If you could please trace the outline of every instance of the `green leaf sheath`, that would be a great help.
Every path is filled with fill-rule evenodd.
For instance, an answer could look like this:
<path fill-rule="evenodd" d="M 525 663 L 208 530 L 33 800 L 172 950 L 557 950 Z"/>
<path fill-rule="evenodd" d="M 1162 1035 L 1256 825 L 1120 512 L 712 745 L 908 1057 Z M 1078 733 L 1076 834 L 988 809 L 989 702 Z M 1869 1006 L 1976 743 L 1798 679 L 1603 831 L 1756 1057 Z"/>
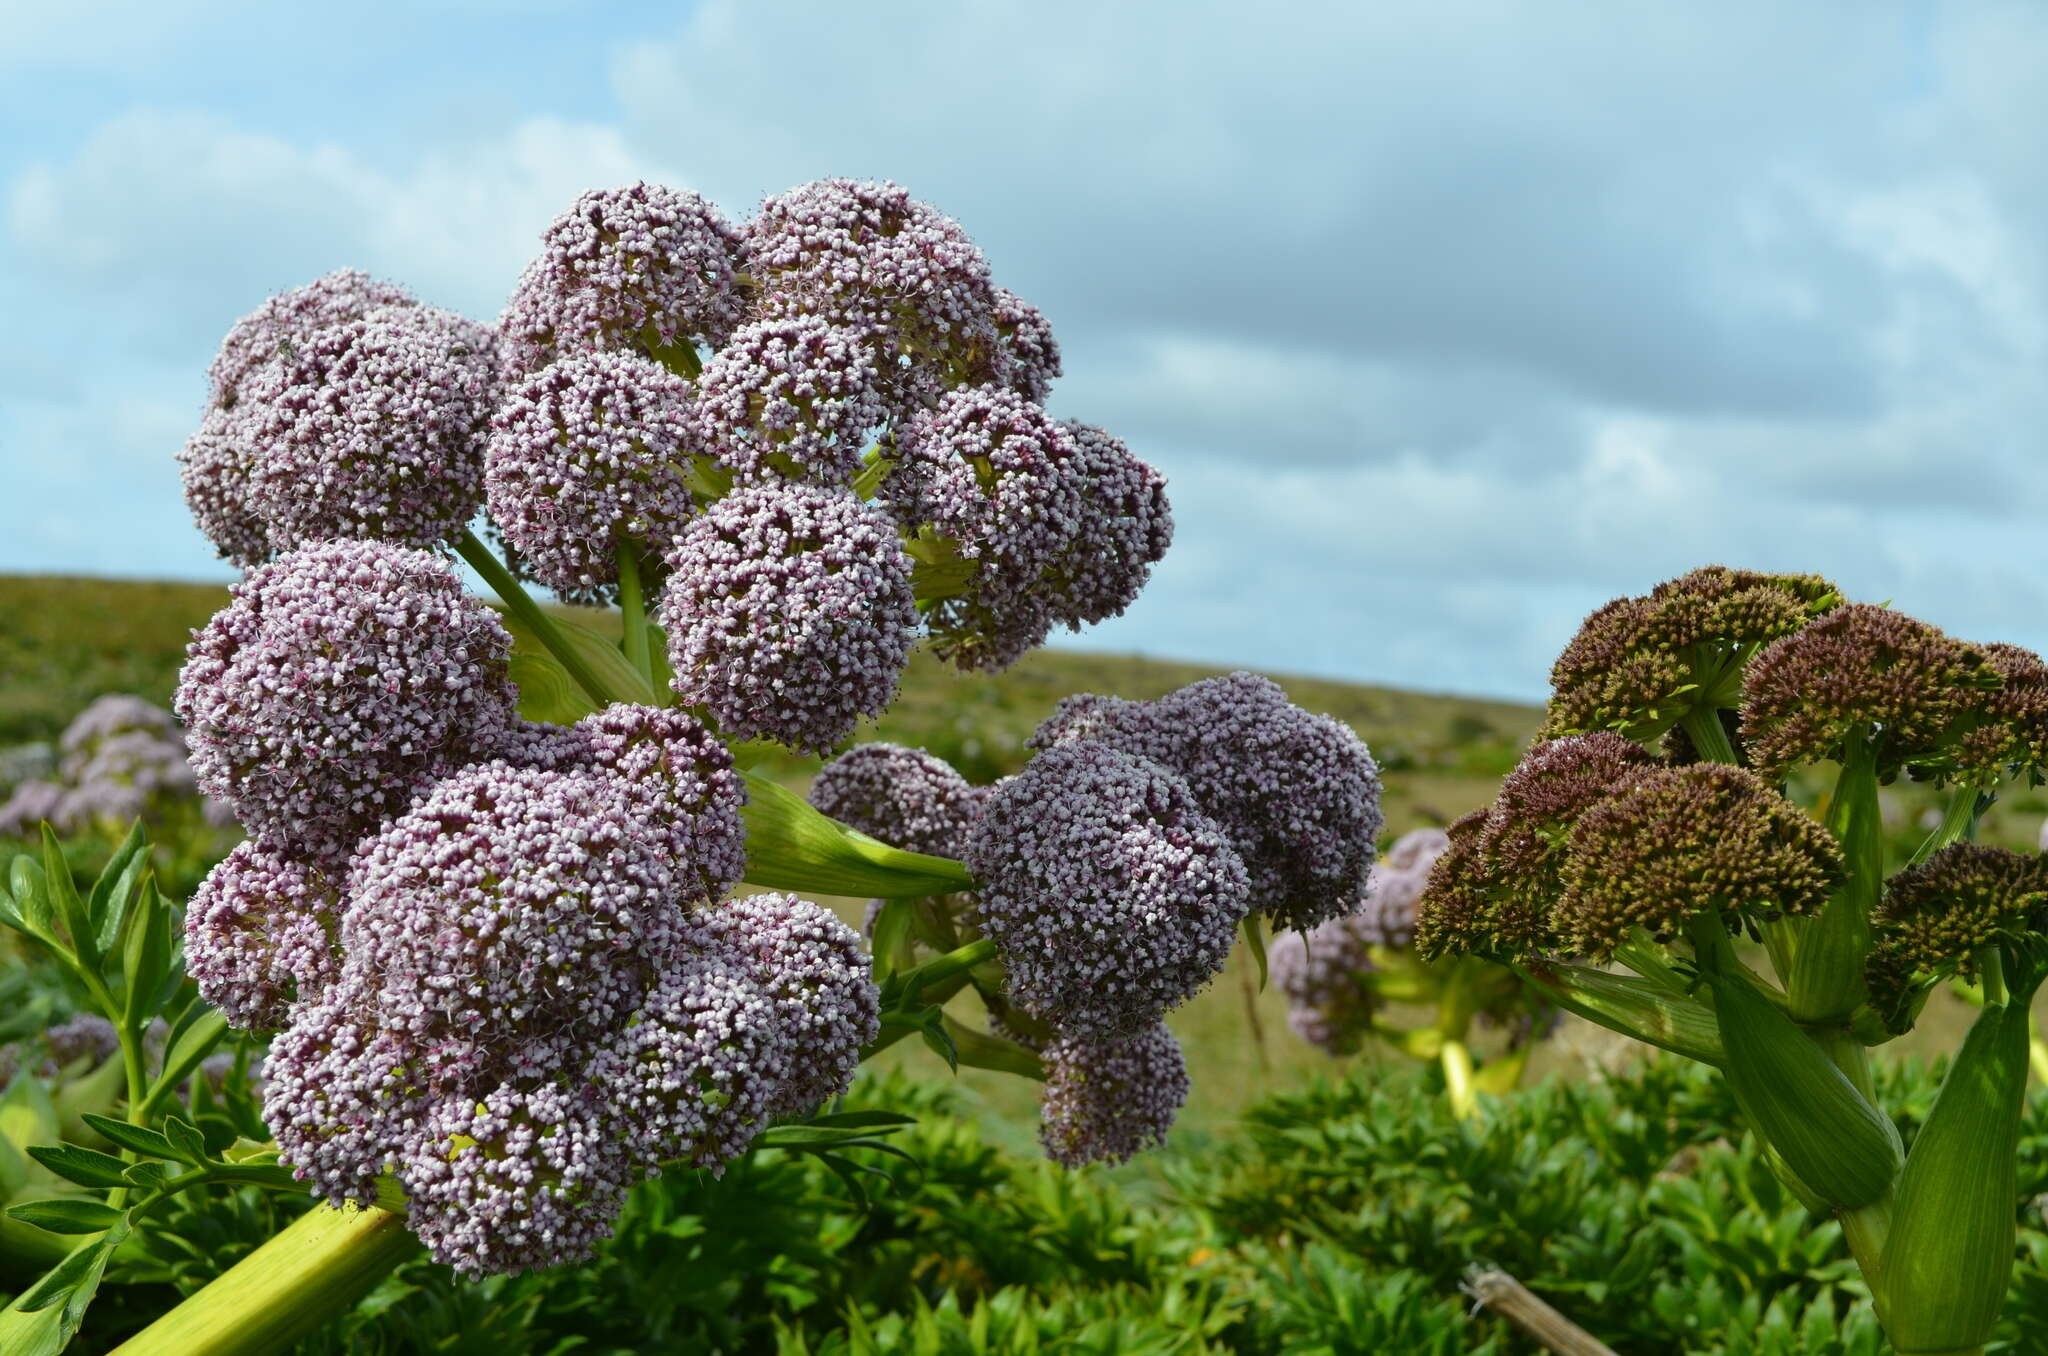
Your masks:
<path fill-rule="evenodd" d="M 1819 1024 L 1844 1022 L 1868 996 L 1864 972 L 1872 937 L 1870 917 L 1883 889 L 1884 845 L 1874 756 L 1866 741 L 1858 739 L 1847 753 L 1830 803 L 1827 824 L 1842 848 L 1846 872 L 1844 882 L 1830 896 L 1819 918 L 1791 924 L 1795 941 L 1785 981 L 1789 1013 L 1798 1022 Z"/>
<path fill-rule="evenodd" d="M 1971 1028 L 1912 1147 L 1902 1175 L 1882 1263 L 1883 1306 L 1889 1335 L 1901 1354 L 1944 1352 L 1972 1348 L 1988 1340 L 2004 1300 L 2015 1251 L 2018 1200 L 2017 1153 L 2028 1066 L 2028 1014 L 2025 1002 L 1985 1009 Z"/>
<path fill-rule="evenodd" d="M 1864 1097 L 1828 1055 L 1747 979 L 1721 971 L 1707 974 L 1726 1057 L 1725 1071 L 1740 1106 L 1760 1137 L 1769 1143 L 1808 1191 L 1835 1206 L 1850 1209 L 1874 1204 L 1890 1190 L 1897 1177 L 1902 1157 L 1896 1126 Z"/>
<path fill-rule="evenodd" d="M 1715 1067 L 1724 1066 L 1726 1058 L 1714 1012 L 1704 1004 L 1650 980 L 1577 966 L 1530 960 L 1517 963 L 1511 968 L 1551 1003 L 1610 1030 Z"/>
<path fill-rule="evenodd" d="M 898 850 L 855 832 L 824 815 L 794 793 L 754 771 L 744 771 L 749 801 L 742 812 L 747 836 L 746 882 L 764 887 L 843 896 L 893 898 L 957 893 L 973 888 L 973 880 L 963 865 L 954 860 Z"/>

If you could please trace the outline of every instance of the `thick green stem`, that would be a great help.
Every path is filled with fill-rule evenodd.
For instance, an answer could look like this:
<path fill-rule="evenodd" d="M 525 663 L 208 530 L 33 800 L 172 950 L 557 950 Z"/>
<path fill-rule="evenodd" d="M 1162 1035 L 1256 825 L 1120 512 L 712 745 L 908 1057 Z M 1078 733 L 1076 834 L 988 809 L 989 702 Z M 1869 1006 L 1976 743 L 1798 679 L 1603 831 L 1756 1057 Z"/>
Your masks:
<path fill-rule="evenodd" d="M 1695 709 L 1684 716 L 1680 722 L 1701 760 L 1738 766 L 1740 760 L 1722 725 L 1717 711 Z"/>
<path fill-rule="evenodd" d="M 927 962 L 903 977 L 905 981 L 917 985 L 920 992 L 932 985 L 966 973 L 996 955 L 996 944 L 993 939 L 981 938 Z"/>
<path fill-rule="evenodd" d="M 618 700 L 556 628 L 552 620 L 490 549 L 466 528 L 455 541 L 457 551 L 497 594 L 511 613 L 537 636 L 556 660 L 592 701 L 601 706 L 607 706 Z"/>
<path fill-rule="evenodd" d="M 337 1208 L 318 1206 L 116 1350 L 123 1356 L 185 1356 L 201 1352 L 214 1356 L 268 1356 L 285 1350 L 357 1301 L 360 1296 L 419 1246 L 401 1216 L 378 1208 Z"/>
<path fill-rule="evenodd" d="M 1454 1116 L 1461 1120 L 1470 1119 L 1477 1110 L 1477 1099 L 1474 1084 L 1475 1070 L 1472 1055 L 1463 1040 L 1447 1036 L 1439 1052 L 1439 1061 L 1444 1073 L 1448 1099 Z"/>
<path fill-rule="evenodd" d="M 622 648 L 628 663 L 637 671 L 647 676 L 650 685 L 659 691 L 661 685 L 654 669 L 640 569 L 639 549 L 635 543 L 622 538 L 615 547 L 623 624 Z"/>

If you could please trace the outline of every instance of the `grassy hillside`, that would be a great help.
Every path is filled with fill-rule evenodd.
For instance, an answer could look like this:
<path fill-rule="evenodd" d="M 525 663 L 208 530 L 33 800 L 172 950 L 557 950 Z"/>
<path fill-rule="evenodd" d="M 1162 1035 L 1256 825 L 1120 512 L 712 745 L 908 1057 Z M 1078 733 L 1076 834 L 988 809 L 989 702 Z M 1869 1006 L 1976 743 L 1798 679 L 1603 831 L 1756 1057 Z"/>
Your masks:
<path fill-rule="evenodd" d="M 74 713 L 104 691 L 130 691 L 167 704 L 189 634 L 227 600 L 222 586 L 0 576 L 0 746 L 55 736 Z M 900 701 L 857 739 L 888 739 L 929 748 L 981 783 L 1006 774 L 1024 762 L 1024 739 L 1062 696 L 1081 690 L 1137 698 L 1155 696 L 1221 670 L 1147 658 L 1053 650 L 1032 654 L 1002 676 L 962 676 L 919 654 L 906 672 Z M 1445 821 L 1485 804 L 1540 722 L 1533 707 L 1276 675 L 1296 702 L 1347 721 L 1369 742 L 1385 769 L 1389 834 Z M 1258 1095 L 1294 1086 L 1330 1061 L 1286 1030 L 1284 1002 L 1276 991 L 1256 992 L 1241 954 L 1216 984 L 1173 1016 L 1196 1076 L 1186 1124 L 1195 1133 L 1219 1128 Z M 961 1083 L 971 1097 L 982 1098 L 990 1131 L 1012 1142 L 1029 1138 L 1035 1118 L 1032 1090 L 1017 1081 L 966 1070 Z M 2048 801 L 2036 790 L 2015 787 L 1986 820 L 1984 837 L 2016 847 L 2030 845 Z M 1540 1055 L 1538 1068 L 1574 1074 L 1605 1064 L 1618 1042 L 1575 1023 Z M 1949 1046 L 1966 1015 L 1939 995 L 1918 1033 L 1892 1050 Z M 1886 819 L 1907 836 L 1931 802 L 1918 788 L 1886 790 Z M 816 763 L 790 759 L 774 770 L 793 786 L 806 782 Z M 920 1048 L 908 1044 L 897 1058 L 929 1073 L 941 1067 Z M 579 621 L 615 631 L 615 615 L 578 610 Z M 833 900 L 849 921 L 858 921 L 862 901 Z"/>

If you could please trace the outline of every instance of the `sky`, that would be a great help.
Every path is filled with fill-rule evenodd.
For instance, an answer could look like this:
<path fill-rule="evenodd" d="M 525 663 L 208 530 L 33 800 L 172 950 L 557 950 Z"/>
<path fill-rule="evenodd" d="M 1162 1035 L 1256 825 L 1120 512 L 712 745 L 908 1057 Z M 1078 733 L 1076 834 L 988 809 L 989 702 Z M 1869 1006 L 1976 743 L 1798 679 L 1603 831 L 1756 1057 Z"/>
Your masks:
<path fill-rule="evenodd" d="M 1005 284 L 1047 313 L 1065 352 L 1052 412 L 1107 426 L 1168 475 L 1179 537 L 1128 615 L 1057 643 L 1466 693 L 1540 699 L 1554 655 L 1593 606 L 1707 563 L 1825 573 L 1855 599 L 1890 602 L 1969 639 L 2048 647 L 2048 168 L 2037 143 L 2048 113 L 2048 10 L 2033 4 L 1519 4 L 1426 0 L 1326 3 L 703 0 L 693 5 L 444 0 L 310 7 L 204 1 L 0 2 L 0 530 L 0 571 L 228 579 L 183 509 L 173 455 L 201 416 L 205 367 L 227 326 L 271 294 L 342 266 L 361 267 L 482 320 L 494 320 L 543 227 L 584 189 L 648 179 L 697 190 L 740 219 L 764 196 L 824 175 L 893 179 L 964 223 Z"/>

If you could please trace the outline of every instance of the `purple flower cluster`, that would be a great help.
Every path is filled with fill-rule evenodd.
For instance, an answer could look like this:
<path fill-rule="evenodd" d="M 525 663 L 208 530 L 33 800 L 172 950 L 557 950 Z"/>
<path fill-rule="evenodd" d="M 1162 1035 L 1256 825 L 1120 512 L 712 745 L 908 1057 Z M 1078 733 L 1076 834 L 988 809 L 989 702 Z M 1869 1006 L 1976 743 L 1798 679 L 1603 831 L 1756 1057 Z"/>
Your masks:
<path fill-rule="evenodd" d="M 977 921 L 1006 967 L 1009 995 L 1028 1012 L 1065 1035 L 1105 1040 L 1135 1034 L 1198 990 L 1221 970 L 1248 904 L 1248 880 L 1240 857 L 1180 777 L 1159 765 L 1091 741 L 1049 750 L 992 791 L 965 858 L 979 883 Z"/>
<path fill-rule="evenodd" d="M 543 232 L 541 256 L 522 275 L 500 324 L 508 378 L 536 371 L 558 357 L 601 349 L 634 351 L 657 360 L 671 360 L 679 353 L 703 341 L 715 347 L 725 342 L 742 317 L 744 306 L 737 279 L 737 235 L 716 208 L 694 193 L 643 183 L 585 193 Z"/>
<path fill-rule="evenodd" d="M 376 309 L 417 305 L 403 288 L 380 282 L 357 270 L 342 269 L 271 298 L 232 326 L 208 372 L 211 406 L 230 410 L 242 402 L 248 385 L 266 365 L 287 356 L 314 333 L 330 325 L 359 320 Z"/>
<path fill-rule="evenodd" d="M 254 448 L 247 504 L 265 525 L 274 552 L 337 537 L 356 537 L 429 548 L 455 537 L 472 518 L 481 502 L 484 438 L 495 399 L 493 342 L 487 331 L 446 311 L 410 306 L 385 308 L 311 332 L 265 370 L 239 433 Z"/>
<path fill-rule="evenodd" d="M 233 601 L 194 636 L 174 703 L 186 728 L 201 789 L 229 803 L 250 833 L 290 856 L 340 866 L 362 838 L 433 782 L 483 754 L 511 717 L 512 692 L 506 675 L 511 638 L 488 608 L 465 595 L 450 566 L 434 555 L 370 541 L 336 540 L 300 550 L 252 572 L 233 592 Z"/>
<path fill-rule="evenodd" d="M 96 822 L 123 824 L 139 817 L 160 815 L 197 798 L 197 789 L 184 738 L 169 712 L 133 695 L 107 694 L 88 705 L 62 733 L 56 779 L 21 782 L 0 810 L 0 833 L 23 834 L 45 821 L 66 833 Z M 209 821 L 218 821 L 217 804 L 206 802 Z"/>
<path fill-rule="evenodd" d="M 913 639 L 915 614 L 907 560 L 884 516 L 847 492 L 796 483 L 737 489 L 690 522 L 669 553 L 670 582 L 659 607 L 677 694 L 710 710 L 726 734 L 737 738 L 770 737 L 796 748 L 823 752 L 846 736 L 861 717 L 879 714 L 893 697 Z"/>
<path fill-rule="evenodd" d="M 888 743 L 869 743 L 854 748 L 823 767 L 809 789 L 809 802 L 823 813 L 879 841 L 904 850 L 946 857 L 960 857 L 982 812 L 987 789 L 972 786 L 950 765 L 925 751 Z"/>
<path fill-rule="evenodd" d="M 1093 1163 L 1117 1164 L 1163 1143 L 1191 1087 L 1181 1048 L 1164 1022 L 1155 1022 L 1132 1035 L 1110 1040 L 1064 1037 L 1048 1044 L 1042 1052 L 1047 1074 L 1041 1105 L 1040 1140 L 1048 1157 L 1070 1169 Z"/>
<path fill-rule="evenodd" d="M 1306 931 L 1284 931 L 1270 944 L 1269 959 L 1272 980 L 1288 998 L 1288 1024 L 1301 1038 L 1336 1055 L 1354 1052 L 1369 1032 L 1371 1018 L 1379 1003 L 1369 979 L 1378 969 L 1371 948 L 1404 949 L 1412 942 L 1417 907 L 1435 862 L 1451 844 L 1449 836 L 1438 829 L 1418 829 L 1400 837 L 1373 869 L 1364 896 L 1354 910 L 1322 921 Z"/>
<path fill-rule="evenodd" d="M 695 411 L 701 438 L 711 455 L 743 482 L 777 477 L 845 487 L 857 472 L 867 437 L 887 416 L 874 357 L 858 330 L 836 325 L 817 315 L 799 314 L 785 318 L 758 320 L 743 326 L 705 367 L 697 389 Z"/>
<path fill-rule="evenodd" d="M 717 902 L 742 869 L 741 786 L 725 749 L 682 712 L 616 706 L 570 728 L 512 725 L 497 740 L 510 758 L 474 763 L 438 780 L 354 853 L 342 893 L 318 898 L 252 845 L 211 877 L 190 922 L 203 986 L 225 992 L 237 1013 L 286 1016 L 267 1069 L 266 1114 L 285 1158 L 328 1200 L 365 1199 L 386 1172 L 408 1193 L 411 1224 L 436 1257 L 470 1273 L 513 1271 L 581 1258 L 607 1233 L 627 1188 L 676 1158 L 713 1167 L 742 1152 L 769 1119 L 804 1112 L 843 1089 L 878 1024 L 878 995 L 857 937 L 821 907 L 775 894 Z"/>
<path fill-rule="evenodd" d="M 835 178 L 811 182 L 766 200 L 743 232 L 743 247 L 763 315 L 811 314 L 862 333 L 875 350 L 891 407 L 902 413 L 927 403 L 951 380 L 992 360 L 999 341 L 995 293 L 986 260 L 958 223 L 892 184 Z"/>
<path fill-rule="evenodd" d="M 690 383 L 657 364 L 630 353 L 601 351 L 563 356 L 509 388 L 492 420 L 484 482 L 491 517 L 534 577 L 565 599 L 597 605 L 614 600 L 618 578 L 616 554 L 623 537 L 637 542 L 669 540 L 694 508 L 681 468 L 693 453 Z"/>
<path fill-rule="evenodd" d="M 906 533 L 916 539 L 930 581 L 919 593 L 933 602 L 926 619 L 936 649 L 964 669 L 1000 669 L 1043 640 L 1056 623 L 1076 628 L 1120 613 L 1134 597 L 1171 540 L 1171 521 L 1158 472 L 1134 458 L 1120 441 L 1091 426 L 1055 423 L 1041 408 L 1006 388 L 983 386 L 953 389 L 897 431 L 896 462 L 881 489 Z"/>
<path fill-rule="evenodd" d="M 210 872 L 187 904 L 185 963 L 202 996 L 238 1028 L 264 1030 L 282 1027 L 295 999 L 315 999 L 332 984 L 340 965 L 335 945 L 342 903 L 338 881 L 320 868 L 293 860 L 253 840 L 240 844 Z"/>
<path fill-rule="evenodd" d="M 1378 769 L 1364 743 L 1345 725 L 1294 706 L 1272 680 L 1240 671 L 1189 685 L 1154 701 L 1126 701 L 1087 694 L 1065 700 L 1030 741 L 1038 749 L 1093 741 L 1150 760 L 1180 775 L 1241 856 L 1251 879 L 1251 905 L 1281 926 L 1303 929 L 1352 909 L 1364 893 L 1382 823 Z"/>

